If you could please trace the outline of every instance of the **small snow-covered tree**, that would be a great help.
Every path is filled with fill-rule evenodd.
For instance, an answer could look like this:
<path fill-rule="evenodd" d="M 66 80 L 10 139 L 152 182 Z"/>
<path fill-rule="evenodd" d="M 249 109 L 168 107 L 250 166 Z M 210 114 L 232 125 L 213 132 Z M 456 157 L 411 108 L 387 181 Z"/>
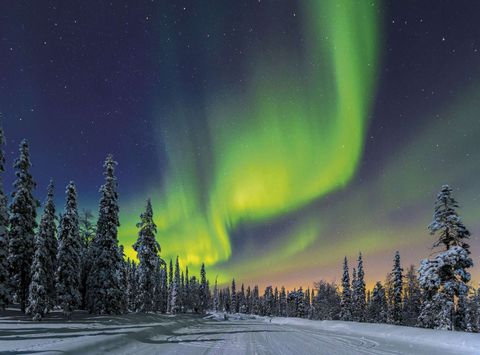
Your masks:
<path fill-rule="evenodd" d="M 335 320 L 340 318 L 341 308 L 341 298 L 336 285 L 321 280 L 315 284 L 316 294 L 313 300 L 314 308 L 314 318 L 321 320 Z"/>
<path fill-rule="evenodd" d="M 208 290 L 206 274 L 205 265 L 203 262 L 201 267 L 200 274 L 200 287 L 199 292 L 200 292 L 199 296 L 200 300 L 200 307 L 199 312 L 204 314 L 207 310 L 208 306 Z"/>
<path fill-rule="evenodd" d="M 8 226 L 7 197 L 4 192 L 3 185 L 3 174 L 5 170 L 5 156 L 3 148 L 5 141 L 3 129 L 0 125 L 0 309 L 5 309 L 6 305 L 11 302 L 11 292 L 10 277 L 8 267 Z"/>
<path fill-rule="evenodd" d="M 347 258 L 345 256 L 343 266 L 342 287 L 341 306 L 340 319 L 346 321 L 352 321 L 352 300 L 348 264 Z"/>
<path fill-rule="evenodd" d="M 274 302 L 273 291 L 272 286 L 267 286 L 265 290 L 263 300 L 264 298 L 263 315 L 266 316 L 272 316 Z"/>
<path fill-rule="evenodd" d="M 79 231 L 76 188 L 74 183 L 70 182 L 66 190 L 66 199 L 65 210 L 61 218 L 59 230 L 58 266 L 56 275 L 58 302 L 62 309 L 65 316 L 69 319 L 72 312 L 79 307 L 81 301 L 79 289 L 80 285 L 80 279 L 81 261 L 80 257 L 81 249 L 81 245 Z"/>
<path fill-rule="evenodd" d="M 368 314 L 368 318 L 370 322 L 379 323 L 385 323 L 387 320 L 387 316 L 388 308 L 386 295 L 385 290 L 381 283 L 382 282 L 377 282 L 373 290 L 371 300 L 369 304 Z"/>
<path fill-rule="evenodd" d="M 35 251 L 32 266 L 32 277 L 29 289 L 29 304 L 26 310 L 27 314 L 32 315 L 33 320 L 40 321 L 49 310 L 49 305 L 48 282 L 46 266 L 48 262 L 48 251 L 45 242 L 44 233 L 37 233 L 35 237 Z"/>
<path fill-rule="evenodd" d="M 175 265 L 175 269 L 173 283 L 171 288 L 170 305 L 170 311 L 173 315 L 174 314 L 178 313 L 180 309 L 179 290 L 180 280 L 179 263 L 178 256 L 177 256 Z"/>
<path fill-rule="evenodd" d="M 366 301 L 366 288 L 364 278 L 363 262 L 362 258 L 362 254 L 360 252 L 358 259 L 358 272 L 356 276 L 352 282 L 353 290 L 353 308 L 352 312 L 355 321 L 364 321 L 365 317 Z"/>
<path fill-rule="evenodd" d="M 230 306 L 231 304 L 231 308 L 230 312 L 232 313 L 236 313 L 238 312 L 237 307 L 237 302 L 236 285 L 234 277 L 232 280 L 231 289 L 231 301 Z"/>
<path fill-rule="evenodd" d="M 403 285 L 403 269 L 400 263 L 400 255 L 398 251 L 396 251 L 394 259 L 394 264 L 392 272 L 393 287 L 392 308 L 392 322 L 395 324 L 401 324 L 402 320 L 402 307 Z"/>
<path fill-rule="evenodd" d="M 279 297 L 279 314 L 281 317 L 285 317 L 287 315 L 286 310 L 287 304 L 287 300 L 285 287 L 282 286 L 281 289 Z"/>
<path fill-rule="evenodd" d="M 116 163 L 111 155 L 108 155 L 104 164 L 105 172 L 104 171 L 105 181 L 100 190 L 101 194 L 96 234 L 91 246 L 92 267 L 87 280 L 87 300 L 89 312 L 99 314 L 118 314 L 123 312 L 124 308 L 124 289 L 122 286 L 121 274 L 119 270 L 121 263 L 118 242 L 119 212 L 117 186 L 117 180 L 115 176 L 115 169 Z"/>
<path fill-rule="evenodd" d="M 219 294 L 218 290 L 217 277 L 215 280 L 213 295 L 213 310 L 216 312 L 220 311 L 219 310 Z"/>
<path fill-rule="evenodd" d="M 31 268 L 34 251 L 34 231 L 37 226 L 36 217 L 36 209 L 40 203 L 33 197 L 33 191 L 36 185 L 30 173 L 30 169 L 31 165 L 29 147 L 27 141 L 23 140 L 20 144 L 20 156 L 15 162 L 14 167 L 16 170 L 16 179 L 14 183 L 14 190 L 10 206 L 9 223 L 10 228 L 9 237 L 9 252 L 8 261 L 10 268 L 10 275 L 22 312 L 25 312 L 28 296 L 28 291 L 31 279 Z"/>
<path fill-rule="evenodd" d="M 157 229 L 153 219 L 153 211 L 151 201 L 148 199 L 145 212 L 141 214 L 141 222 L 136 225 L 139 229 L 137 242 L 132 246 L 136 252 L 139 262 L 137 271 L 138 279 L 138 303 L 139 309 L 136 311 L 145 312 L 153 311 L 153 297 L 155 286 L 155 275 L 156 269 L 160 262 L 159 254 L 161 250 L 160 246 L 155 237 Z"/>
<path fill-rule="evenodd" d="M 172 293 L 174 281 L 173 274 L 174 273 L 173 268 L 173 262 L 171 258 L 170 260 L 169 266 L 168 281 L 168 293 L 167 308 L 167 312 L 170 313 L 171 313 L 172 309 L 171 310 L 172 304 Z"/>

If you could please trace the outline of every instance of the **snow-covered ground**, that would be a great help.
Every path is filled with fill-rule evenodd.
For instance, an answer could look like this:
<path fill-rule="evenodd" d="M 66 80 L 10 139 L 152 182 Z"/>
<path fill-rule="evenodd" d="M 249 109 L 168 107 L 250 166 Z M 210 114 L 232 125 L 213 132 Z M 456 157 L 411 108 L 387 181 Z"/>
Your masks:
<path fill-rule="evenodd" d="M 171 316 L 150 314 L 146 315 L 134 314 L 115 317 L 91 317 L 84 313 L 76 313 L 74 320 L 66 321 L 57 314 L 39 323 L 28 321 L 28 318 L 19 316 L 17 311 L 11 311 L 0 318 L 0 353 L 31 354 L 35 353 L 50 354 L 66 353 L 87 354 L 109 353 L 116 354 L 309 354 L 480 354 L 480 335 L 456 332 L 436 331 L 423 329 L 386 325 L 368 324 L 334 321 L 315 321 L 287 318 L 268 318 L 244 316 L 229 316 L 227 321 L 221 313 L 203 318 L 198 316 L 188 315 Z"/>

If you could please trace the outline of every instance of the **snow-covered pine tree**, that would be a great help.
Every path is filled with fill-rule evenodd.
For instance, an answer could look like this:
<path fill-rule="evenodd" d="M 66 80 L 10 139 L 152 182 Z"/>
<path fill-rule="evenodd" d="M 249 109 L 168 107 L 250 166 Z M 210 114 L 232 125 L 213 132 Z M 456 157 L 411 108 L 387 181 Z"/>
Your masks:
<path fill-rule="evenodd" d="M 22 312 L 25 312 L 28 296 L 28 291 L 31 279 L 31 268 L 34 251 L 34 231 L 37 226 L 36 217 L 36 209 L 40 203 L 33 196 L 33 191 L 36 185 L 29 170 L 31 166 L 29 148 L 27 141 L 23 140 L 20 144 L 20 155 L 14 164 L 17 178 L 14 183 L 14 190 L 10 206 L 9 223 L 10 228 L 9 237 L 9 252 L 8 261 L 10 268 L 10 275 L 20 306 Z"/>
<path fill-rule="evenodd" d="M 118 269 L 120 264 L 120 256 L 118 242 L 119 212 L 117 186 L 117 180 L 115 176 L 115 167 L 117 163 L 114 161 L 112 155 L 108 155 L 104 163 L 105 173 L 104 171 L 105 181 L 100 190 L 101 194 L 96 234 L 91 247 L 92 251 L 91 256 L 93 261 L 92 268 L 88 276 L 87 283 L 87 299 L 89 312 L 99 314 L 118 314 L 123 311 L 124 291 L 120 277 L 120 273 Z"/>
<path fill-rule="evenodd" d="M 410 326 L 415 326 L 417 322 L 417 319 L 420 313 L 421 302 L 422 302 L 421 296 L 421 292 L 416 272 L 414 265 L 411 265 L 408 270 L 406 276 L 406 285 L 404 291 L 403 314 L 402 318 L 403 322 L 402 324 Z"/>
<path fill-rule="evenodd" d="M 394 257 L 394 264 L 392 272 L 393 287 L 392 310 L 392 320 L 394 324 L 402 324 L 402 315 L 403 311 L 402 308 L 403 286 L 403 269 L 400 262 L 400 254 L 397 250 Z"/>
<path fill-rule="evenodd" d="M 47 197 L 44 206 L 44 211 L 40 221 L 39 228 L 37 234 L 41 234 L 43 239 L 46 250 L 46 258 L 44 262 L 44 266 L 47 280 L 46 288 L 48 299 L 48 310 L 52 310 L 56 302 L 56 297 L 55 274 L 57 270 L 57 263 L 58 243 L 57 239 L 56 210 L 54 200 L 54 186 L 53 181 L 50 181 L 47 191 Z"/>
<path fill-rule="evenodd" d="M 203 314 L 207 311 L 208 305 L 208 288 L 206 274 L 205 268 L 205 264 L 203 262 L 202 264 L 200 274 L 200 290 L 199 288 L 200 307 L 199 312 Z"/>
<path fill-rule="evenodd" d="M 279 307 L 280 315 L 281 317 L 285 317 L 287 315 L 286 310 L 286 306 L 287 300 L 286 291 L 284 286 L 282 286 L 281 289 L 279 299 Z"/>
<path fill-rule="evenodd" d="M 167 308 L 167 312 L 170 313 L 171 313 L 172 309 L 171 310 L 172 302 L 172 293 L 174 280 L 173 277 L 174 270 L 173 272 L 173 262 L 171 258 L 170 260 L 168 274 L 168 291 Z"/>
<path fill-rule="evenodd" d="M 184 295 L 185 301 L 184 308 L 186 312 L 187 311 L 191 309 L 191 301 L 190 286 L 189 273 L 188 266 L 186 266 L 185 269 L 185 286 L 184 290 L 185 296 Z"/>
<path fill-rule="evenodd" d="M 260 313 L 260 305 L 259 292 L 258 285 L 255 285 L 253 290 L 252 301 L 252 313 L 256 315 L 259 315 Z"/>
<path fill-rule="evenodd" d="M 343 266 L 342 287 L 341 306 L 340 319 L 346 321 L 352 321 L 352 301 L 350 283 L 348 264 L 347 258 L 345 256 Z"/>
<path fill-rule="evenodd" d="M 365 298 L 366 296 L 366 287 L 364 279 L 364 274 L 362 254 L 359 252 L 358 263 L 358 269 L 357 274 L 356 281 L 353 286 L 354 287 L 353 292 L 354 293 L 353 298 L 355 303 L 353 311 L 355 320 L 362 322 L 365 320 L 366 302 Z"/>
<path fill-rule="evenodd" d="M 357 291 L 356 293 L 357 287 L 357 275 L 356 270 L 354 267 L 352 270 L 352 283 L 351 281 L 352 292 L 351 290 L 352 295 L 351 312 L 353 321 L 358 321 L 357 316 L 357 307 L 358 301 L 356 297 L 357 295 Z"/>
<path fill-rule="evenodd" d="M 174 278 L 173 282 L 171 300 L 171 313 L 175 314 L 179 312 L 181 308 L 179 293 L 180 281 L 180 275 L 179 260 L 178 255 L 176 258 L 174 274 Z"/>
<path fill-rule="evenodd" d="M 237 305 L 237 301 L 236 286 L 235 280 L 233 277 L 232 281 L 231 290 L 231 308 L 230 312 L 233 313 L 238 313 Z"/>
<path fill-rule="evenodd" d="M 369 304 L 368 313 L 368 321 L 375 323 L 386 323 L 387 320 L 388 308 L 387 300 L 385 290 L 382 284 L 378 281 L 375 285 L 372 294 L 371 300 Z"/>
<path fill-rule="evenodd" d="M 181 311 L 184 312 L 185 312 L 185 306 L 186 302 L 185 295 L 185 284 L 184 273 L 182 270 L 180 278 L 180 286 L 179 290 L 181 302 Z"/>
<path fill-rule="evenodd" d="M 40 321 L 48 311 L 50 307 L 50 298 L 48 292 L 48 273 L 52 273 L 53 269 L 47 271 L 46 266 L 49 262 L 49 256 L 47 247 L 46 247 L 44 218 L 42 216 L 42 219 L 39 232 L 35 236 L 35 241 L 34 245 L 35 249 L 32 267 L 32 276 L 29 288 L 29 295 L 28 306 L 26 310 L 27 314 L 32 315 L 33 320 Z"/>
<path fill-rule="evenodd" d="M 338 292 L 335 284 L 328 283 L 323 280 L 315 283 L 316 291 L 316 295 L 314 298 L 314 318 L 322 320 L 335 320 L 340 318 L 341 308 L 341 296 Z"/>
<path fill-rule="evenodd" d="M 11 290 L 10 277 L 8 267 L 8 226 L 7 197 L 4 192 L 3 185 L 3 174 L 5 170 L 5 156 L 3 148 L 5 141 L 3 129 L 1 125 L 0 125 L 0 309 L 4 309 L 11 301 Z M 1 124 L 1 116 L 0 118 L 0 124 Z"/>
<path fill-rule="evenodd" d="M 47 191 L 47 197 L 44 206 L 44 211 L 40 221 L 39 228 L 35 237 L 35 250 L 34 259 L 32 265 L 32 279 L 29 289 L 29 302 L 28 313 L 33 314 L 36 321 L 40 320 L 48 311 L 53 309 L 56 301 L 55 272 L 56 274 L 57 243 L 55 217 L 55 207 L 53 198 L 54 194 L 54 188 L 53 181 L 50 181 Z"/>
<path fill-rule="evenodd" d="M 264 292 L 264 300 L 263 315 L 266 316 L 272 316 L 273 308 L 273 291 L 272 286 L 267 286 Z"/>
<path fill-rule="evenodd" d="M 252 313 L 252 295 L 250 286 L 247 286 L 245 298 L 245 306 L 246 310 L 245 313 L 250 314 Z"/>
<path fill-rule="evenodd" d="M 214 286 L 213 295 L 213 308 L 214 312 L 218 312 L 219 310 L 219 297 L 218 286 L 217 281 L 218 277 L 216 277 Z"/>
<path fill-rule="evenodd" d="M 469 246 L 465 241 L 470 235 L 456 211 L 459 206 L 453 197 L 452 190 L 448 185 L 443 185 L 435 203 L 434 220 L 428 227 L 432 235 L 437 235 L 438 240 L 434 243 L 434 247 L 443 245 L 445 250 L 430 260 L 426 259 L 422 261 L 419 271 L 420 275 L 420 283 L 424 294 L 421 312 L 418 320 L 420 326 L 439 329 L 452 330 L 456 323 L 462 327 L 468 323 L 466 311 L 466 307 L 455 307 L 455 298 L 462 299 L 468 296 L 469 289 L 470 273 L 466 270 L 474 265 L 470 255 Z"/>
<path fill-rule="evenodd" d="M 147 202 L 145 212 L 140 215 L 141 221 L 136 225 L 139 229 L 138 238 L 133 247 L 136 252 L 139 263 L 137 271 L 138 279 L 138 309 L 135 311 L 144 312 L 149 312 L 153 310 L 153 297 L 155 286 L 155 275 L 156 269 L 160 262 L 159 255 L 161 248 L 155 237 L 157 230 L 156 225 L 153 220 L 153 211 L 150 199 Z"/>
<path fill-rule="evenodd" d="M 470 233 L 463 223 L 456 210 L 459 206 L 458 202 L 454 199 L 451 188 L 447 185 L 443 185 L 440 192 L 437 194 L 437 198 L 435 202 L 435 210 L 432 223 L 427 227 L 432 235 L 437 235 L 437 240 L 434 244 L 434 248 L 443 245 L 445 250 L 449 250 L 452 246 L 459 246 L 469 251 L 469 245 L 464 241 L 470 237 Z"/>
<path fill-rule="evenodd" d="M 277 286 L 276 288 L 275 286 L 274 293 L 274 312 L 273 310 L 274 316 L 280 316 L 280 293 Z M 243 287 L 243 284 L 242 285 Z"/>
<path fill-rule="evenodd" d="M 79 231 L 76 188 L 74 183 L 70 182 L 66 189 L 66 200 L 64 213 L 62 214 L 59 229 L 59 242 L 57 262 L 56 283 L 57 296 L 59 304 L 62 309 L 65 316 L 69 319 L 72 312 L 79 307 L 81 301 L 79 289 L 80 285 L 80 279 L 81 261 L 80 257 L 81 251 L 81 244 Z"/>

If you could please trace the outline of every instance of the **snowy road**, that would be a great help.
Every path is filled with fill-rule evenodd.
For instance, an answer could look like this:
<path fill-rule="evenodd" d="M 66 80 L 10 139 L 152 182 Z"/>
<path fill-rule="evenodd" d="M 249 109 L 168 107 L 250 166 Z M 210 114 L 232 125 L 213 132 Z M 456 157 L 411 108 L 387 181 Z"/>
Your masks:
<path fill-rule="evenodd" d="M 7 318 L 0 318 L 0 353 L 30 354 L 35 353 L 55 354 L 61 353 L 88 354 L 105 353 L 116 354 L 304 354 L 459 354 L 480 354 L 480 335 L 451 332 L 443 332 L 383 325 L 373 325 L 339 322 L 325 322 L 288 319 L 255 319 L 220 321 L 191 316 L 172 317 L 153 315 L 127 315 L 129 316 L 110 318 L 102 317 L 77 319 L 68 323 L 55 319 L 39 323 L 11 320 Z"/>

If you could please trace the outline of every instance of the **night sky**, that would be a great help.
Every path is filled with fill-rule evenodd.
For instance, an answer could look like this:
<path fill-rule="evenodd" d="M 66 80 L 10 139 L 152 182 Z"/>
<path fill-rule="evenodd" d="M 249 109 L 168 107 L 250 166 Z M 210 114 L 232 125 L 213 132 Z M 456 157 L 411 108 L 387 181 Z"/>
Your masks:
<path fill-rule="evenodd" d="M 204 260 L 211 276 L 218 274 L 220 283 L 235 276 L 239 282 L 293 286 L 310 285 L 321 278 L 339 282 L 343 255 L 354 261 L 359 250 L 364 253 L 367 283 L 382 280 L 391 268 L 394 250 L 400 250 L 404 267 L 430 255 L 433 241 L 426 228 L 432 219 L 434 199 L 442 184 L 450 183 L 462 207 L 461 214 L 472 233 L 472 255 L 476 264 L 480 263 L 480 7 L 479 1 L 243 1 L 35 1 L 1 0 L 0 5 L 0 110 L 7 139 L 7 159 L 11 167 L 22 137 L 30 142 L 37 198 L 43 202 L 49 178 L 55 179 L 58 208 L 62 208 L 64 187 L 72 178 L 77 184 L 81 207 L 96 211 L 102 177 L 102 163 L 107 153 L 113 153 L 118 164 L 121 217 L 120 240 L 129 256 L 134 256 L 131 246 L 137 235 L 136 223 L 148 197 L 152 198 L 163 258 L 169 259 L 177 255 L 195 271 Z M 13 169 L 6 171 L 6 187 L 14 181 Z M 475 281 L 480 280 L 480 267 L 473 269 Z"/>

